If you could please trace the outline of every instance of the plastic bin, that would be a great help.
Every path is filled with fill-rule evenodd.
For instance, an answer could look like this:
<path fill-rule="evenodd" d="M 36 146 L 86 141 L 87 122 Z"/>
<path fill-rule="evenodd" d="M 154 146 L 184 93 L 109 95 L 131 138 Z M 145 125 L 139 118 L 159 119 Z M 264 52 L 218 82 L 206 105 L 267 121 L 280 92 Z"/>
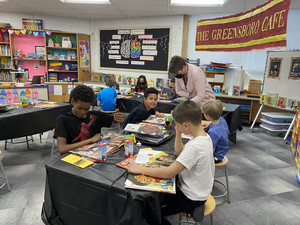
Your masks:
<path fill-rule="evenodd" d="M 264 129 L 262 130 L 267 134 L 271 135 L 272 136 L 284 136 L 287 131 L 287 129 L 281 130 L 277 130 L 271 129 L 267 127 L 262 124 L 259 126 Z"/>
<path fill-rule="evenodd" d="M 288 129 L 290 125 L 290 123 L 276 123 L 269 121 L 265 119 L 261 119 L 262 123 L 263 126 L 272 130 L 288 130 Z"/>
<path fill-rule="evenodd" d="M 261 118 L 268 121 L 276 123 L 291 123 L 294 117 L 294 114 L 289 113 L 285 113 L 269 112 L 262 112 L 263 117 Z"/>

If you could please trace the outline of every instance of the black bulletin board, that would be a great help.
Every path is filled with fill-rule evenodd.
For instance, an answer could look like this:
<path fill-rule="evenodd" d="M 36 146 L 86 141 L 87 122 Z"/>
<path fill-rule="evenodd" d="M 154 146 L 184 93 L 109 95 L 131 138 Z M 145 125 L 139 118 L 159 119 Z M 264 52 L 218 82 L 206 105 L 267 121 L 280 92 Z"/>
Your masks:
<path fill-rule="evenodd" d="M 113 68 L 137 70 L 166 71 L 167 71 L 168 67 L 169 46 L 170 28 L 153 28 L 145 29 L 140 28 L 136 29 L 100 30 L 100 68 Z"/>

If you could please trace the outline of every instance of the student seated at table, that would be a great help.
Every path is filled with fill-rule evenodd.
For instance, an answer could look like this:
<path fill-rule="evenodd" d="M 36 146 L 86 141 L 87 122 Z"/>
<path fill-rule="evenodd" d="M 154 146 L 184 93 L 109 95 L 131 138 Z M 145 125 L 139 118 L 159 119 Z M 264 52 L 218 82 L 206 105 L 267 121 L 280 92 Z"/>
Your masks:
<path fill-rule="evenodd" d="M 223 107 L 221 101 L 219 100 L 214 100 L 206 102 L 203 106 L 203 112 L 205 117 L 209 122 L 205 126 L 209 125 L 209 128 L 207 132 L 210 136 L 212 140 L 213 144 L 214 154 L 215 163 L 221 162 L 228 151 L 229 150 L 228 139 L 228 127 L 227 123 L 223 117 L 221 116 L 223 111 Z"/>
<path fill-rule="evenodd" d="M 142 122 L 142 121 L 147 119 L 150 115 L 154 115 L 158 117 L 164 117 L 164 115 L 158 112 L 155 108 L 157 104 L 158 98 L 158 91 L 154 88 L 147 88 L 144 93 L 144 102 L 139 105 L 130 112 L 124 123 L 124 128 L 129 123 L 137 123 Z"/>
<path fill-rule="evenodd" d="M 161 210 L 163 217 L 179 213 L 180 212 L 192 212 L 194 208 L 201 206 L 205 203 L 212 190 L 214 177 L 215 167 L 213 157 L 213 146 L 210 136 L 206 134 L 201 124 L 202 114 L 200 107 L 194 101 L 186 101 L 179 104 L 173 111 L 173 116 L 176 126 L 175 147 L 175 154 L 179 157 L 168 167 L 149 168 L 140 166 L 133 162 L 129 164 L 128 172 L 138 174 L 142 174 L 159 178 L 171 178 L 178 174 L 178 180 L 176 190 L 176 194 L 165 194 Z M 184 145 L 181 138 L 182 133 L 187 134 L 191 134 L 193 138 Z M 162 218 L 162 224 L 172 224 L 164 218 Z"/>
<path fill-rule="evenodd" d="M 141 75 L 138 77 L 137 84 L 134 91 L 136 92 L 140 92 L 144 93 L 147 88 L 147 81 L 145 76 L 143 75 Z"/>
<path fill-rule="evenodd" d="M 109 74 L 105 77 L 108 79 L 111 79 L 113 83 L 113 87 L 118 93 L 119 91 L 119 85 L 116 81 L 116 79 L 115 74 Z"/>
<path fill-rule="evenodd" d="M 120 122 L 120 123 L 124 121 L 124 115 L 121 113 L 115 113 L 114 115 L 110 115 L 103 112 L 95 111 L 89 111 L 91 105 L 94 100 L 94 94 L 93 89 L 85 85 L 81 85 L 76 87 L 71 91 L 70 98 L 70 102 L 72 106 L 72 111 L 61 115 L 57 119 L 55 130 L 54 137 L 57 138 L 57 143 L 58 149 L 61 154 L 88 144 L 94 143 L 100 140 L 102 136 L 101 131 L 101 127 L 110 127 L 113 121 Z"/>
<path fill-rule="evenodd" d="M 113 82 L 110 78 L 108 78 L 105 83 L 106 87 L 99 92 L 97 96 L 97 105 L 100 106 L 103 111 L 114 111 L 116 108 L 116 101 L 117 95 L 116 91 L 113 87 L 114 83 Z"/>

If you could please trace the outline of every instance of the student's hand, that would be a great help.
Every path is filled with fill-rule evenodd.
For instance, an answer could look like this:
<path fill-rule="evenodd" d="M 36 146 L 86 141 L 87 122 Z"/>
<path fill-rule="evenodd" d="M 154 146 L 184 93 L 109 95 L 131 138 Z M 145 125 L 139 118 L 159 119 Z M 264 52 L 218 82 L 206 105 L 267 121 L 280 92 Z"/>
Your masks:
<path fill-rule="evenodd" d="M 213 123 L 210 121 L 206 121 L 208 122 L 202 123 L 202 126 L 204 129 L 211 125 Z"/>
<path fill-rule="evenodd" d="M 157 117 L 164 118 L 164 114 L 160 113 L 157 111 L 155 113 L 156 118 Z"/>
<path fill-rule="evenodd" d="M 131 162 L 128 167 L 128 172 L 131 173 L 137 174 L 141 174 L 143 173 L 142 171 L 142 167 L 135 163 L 136 162 Z"/>
<path fill-rule="evenodd" d="M 94 143 L 99 141 L 102 140 L 102 136 L 104 136 L 100 133 L 99 133 L 95 135 L 91 138 L 91 142 Z"/>
<path fill-rule="evenodd" d="M 195 90 L 197 89 L 193 90 L 193 93 L 192 91 L 194 98 L 197 94 L 197 90 Z"/>
<path fill-rule="evenodd" d="M 182 133 L 178 130 L 177 125 L 175 127 L 176 135 L 177 135 L 181 137 Z"/>
<path fill-rule="evenodd" d="M 118 112 L 114 114 L 114 120 L 119 123 L 123 123 L 124 121 L 124 114 L 119 112 Z"/>

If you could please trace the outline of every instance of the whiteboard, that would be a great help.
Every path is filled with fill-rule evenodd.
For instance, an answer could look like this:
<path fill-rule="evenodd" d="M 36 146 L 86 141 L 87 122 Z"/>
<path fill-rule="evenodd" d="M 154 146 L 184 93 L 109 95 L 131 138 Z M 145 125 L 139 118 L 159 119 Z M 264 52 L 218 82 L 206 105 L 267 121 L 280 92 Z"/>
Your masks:
<path fill-rule="evenodd" d="M 283 51 L 267 51 L 267 57 L 265 70 L 263 87 L 262 92 L 263 94 L 267 94 L 267 92 L 273 92 L 278 93 L 278 96 L 296 99 L 296 100 L 300 100 L 300 71 L 297 79 L 294 78 L 297 77 L 297 73 L 294 72 L 296 64 L 300 61 L 300 50 L 287 50 Z M 275 64 L 277 64 L 276 69 L 273 68 Z M 276 72 L 274 73 L 275 69 L 278 73 L 278 78 Z M 278 69 L 278 64 L 279 66 L 279 72 Z"/>

